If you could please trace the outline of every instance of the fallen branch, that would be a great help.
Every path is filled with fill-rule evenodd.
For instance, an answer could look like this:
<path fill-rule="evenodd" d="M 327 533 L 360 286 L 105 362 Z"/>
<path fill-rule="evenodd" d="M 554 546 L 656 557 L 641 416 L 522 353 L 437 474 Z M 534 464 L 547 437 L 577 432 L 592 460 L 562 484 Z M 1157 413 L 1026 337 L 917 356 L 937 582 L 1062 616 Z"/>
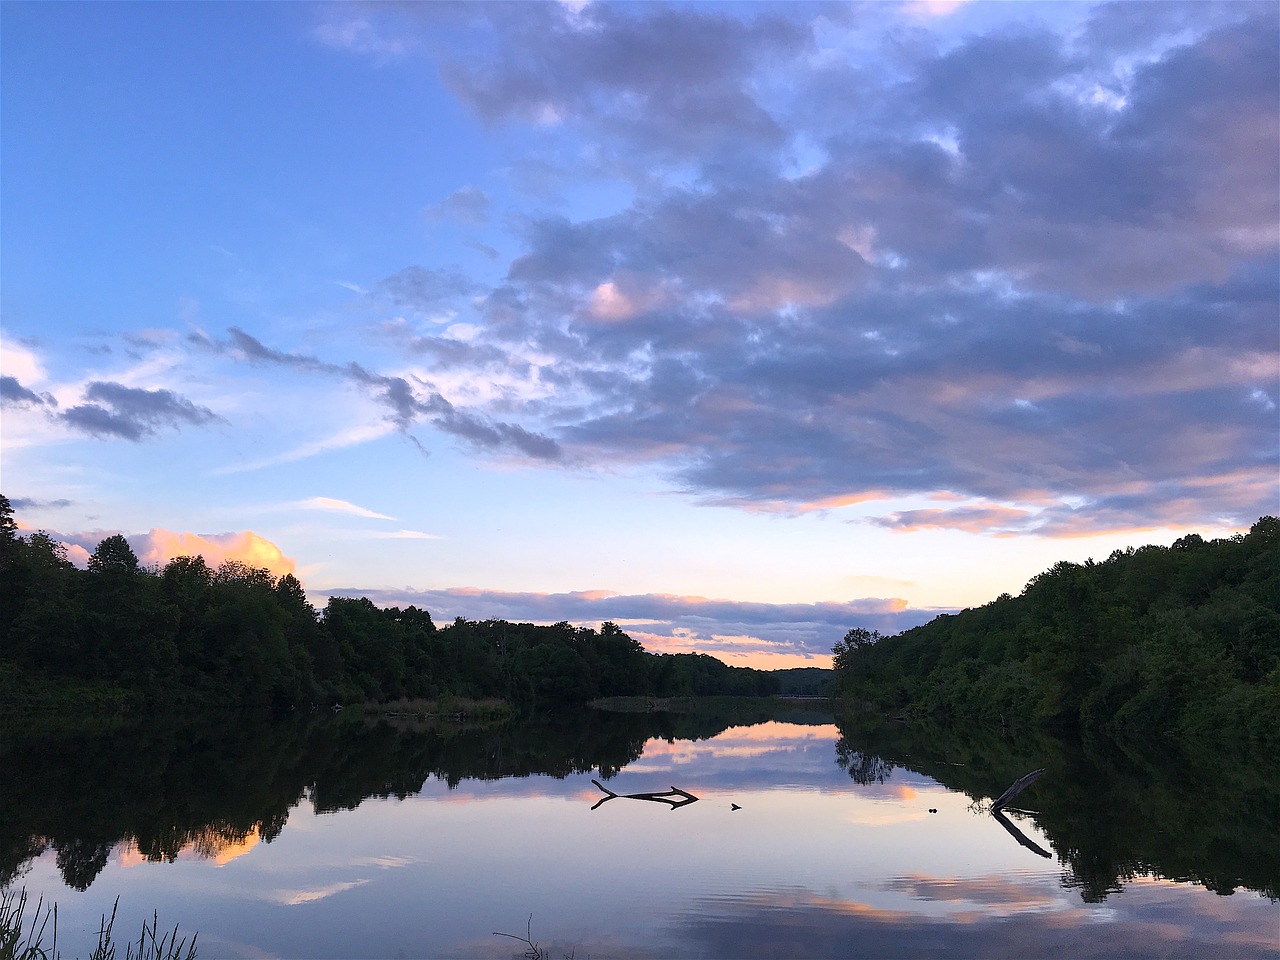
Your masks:
<path fill-rule="evenodd" d="M 995 813 L 1001 810 L 1015 797 L 1027 787 L 1033 783 L 1046 772 L 1046 768 L 1040 768 L 1025 775 L 1016 781 L 994 801 L 990 810 Z"/>
<path fill-rule="evenodd" d="M 700 798 L 673 786 L 668 791 L 641 793 L 626 795 L 617 794 L 606 787 L 594 778 L 591 782 L 606 794 L 590 808 L 594 810 L 609 800 L 616 798 L 633 799 L 660 802 L 670 804 L 672 810 L 696 801 Z M 677 796 L 683 798 L 678 800 L 672 798 Z"/>

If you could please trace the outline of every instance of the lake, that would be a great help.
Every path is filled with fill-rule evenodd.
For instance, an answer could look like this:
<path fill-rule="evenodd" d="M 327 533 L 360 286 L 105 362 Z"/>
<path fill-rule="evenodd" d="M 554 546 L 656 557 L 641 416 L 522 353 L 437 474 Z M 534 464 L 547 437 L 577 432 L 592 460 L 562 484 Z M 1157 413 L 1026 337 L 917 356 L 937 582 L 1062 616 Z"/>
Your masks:
<path fill-rule="evenodd" d="M 551 957 L 791 957 L 1280 956 L 1280 802 L 1274 758 L 1152 758 L 1101 743 L 1069 744 L 1038 737 L 920 730 L 781 707 L 717 716 L 583 711 L 478 728 L 403 719 L 314 716 L 286 721 L 242 718 L 0 733 L 0 884 L 58 903 L 59 949 L 67 958 L 91 953 L 101 916 L 120 898 L 116 932 L 135 935 L 143 917 L 198 932 L 200 957 L 521 957 L 529 946 L 495 931 L 530 939 Z M 1047 772 L 1016 799 L 1002 824 L 988 803 L 1021 775 L 1042 766 Z M 620 796 L 673 790 L 692 793 L 648 800 Z"/>

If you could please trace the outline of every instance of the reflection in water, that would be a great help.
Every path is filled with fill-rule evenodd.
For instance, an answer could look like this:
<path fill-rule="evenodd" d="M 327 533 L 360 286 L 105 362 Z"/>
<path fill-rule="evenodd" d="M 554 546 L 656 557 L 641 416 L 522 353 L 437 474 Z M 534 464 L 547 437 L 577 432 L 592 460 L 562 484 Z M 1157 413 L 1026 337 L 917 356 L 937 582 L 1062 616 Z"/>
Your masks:
<path fill-rule="evenodd" d="M 66 884 L 76 890 L 88 889 L 118 844 L 129 844 L 130 856 L 170 863 L 193 854 L 215 860 L 249 841 L 270 843 L 280 834 L 293 807 L 306 798 L 318 813 L 353 809 L 368 798 L 413 797 L 431 777 L 455 789 L 461 782 L 596 773 L 605 781 L 639 758 L 651 739 L 662 745 L 703 741 L 723 732 L 731 721 L 711 715 L 621 714 L 588 711 L 540 716 L 484 728 L 311 716 L 290 721 L 265 717 L 210 717 L 194 723 L 154 722 L 94 731 L 4 731 L 0 737 L 0 884 L 9 885 L 31 859 L 52 848 Z M 752 719 L 766 719 L 769 712 L 759 707 Z"/>
<path fill-rule="evenodd" d="M 836 764 L 848 772 L 850 777 L 858 784 L 884 783 L 892 774 L 894 766 L 877 755 L 865 753 L 852 747 L 848 737 L 841 737 L 836 744 Z"/>
<path fill-rule="evenodd" d="M 134 840 L 123 841 L 117 848 L 116 859 L 121 866 L 136 866 L 168 858 L 170 862 L 180 860 L 205 860 L 218 867 L 224 866 L 253 850 L 262 838 L 258 824 L 243 833 L 237 830 L 220 829 L 212 826 L 197 832 L 172 858 L 149 856 L 142 851 Z"/>
<path fill-rule="evenodd" d="M 1036 808 L 1029 818 L 1047 837 L 1066 871 L 1062 880 L 1087 902 L 1102 902 L 1132 879 L 1152 874 L 1175 880 L 1191 880 L 1223 894 L 1242 887 L 1280 898 L 1280 825 L 1273 813 L 1280 808 L 1280 774 L 1272 758 L 1209 756 L 1195 759 L 1122 753 L 1111 744 L 1097 741 L 1073 743 L 1027 734 L 1008 739 L 980 730 L 914 729 L 901 725 L 847 718 L 842 721 L 836 761 L 858 783 L 879 782 L 880 772 L 898 765 L 926 775 L 977 800 L 996 797 L 1014 780 L 1032 780 L 1017 802 Z M 1042 856 L 1050 856 L 1005 818 L 997 819 L 1016 841 Z M 1032 767 L 1047 769 L 1042 781 L 1019 776 Z"/>
<path fill-rule="evenodd" d="M 156 863 L 193 855 L 217 861 L 250 843 L 272 842 L 281 832 L 293 807 L 306 797 L 318 813 L 352 809 L 370 797 L 412 797 L 431 776 L 455 788 L 464 779 L 487 780 L 543 774 L 557 777 L 598 771 L 606 779 L 640 755 L 649 736 L 675 734 L 671 719 L 645 715 L 551 717 L 491 729 L 427 728 L 310 718 L 292 723 L 227 717 L 184 726 L 148 724 L 113 729 L 102 734 L 6 735 L 0 746 L 0 876 L 0 886 L 11 882 L 31 859 L 52 848 L 66 884 L 85 891 L 104 868 L 114 846 L 127 843 L 131 855 Z"/>
<path fill-rule="evenodd" d="M 1254 911 L 1243 923 L 1239 917 L 1226 918 L 1208 901 L 1185 888 L 1136 883 L 1120 898 L 1102 924 L 1086 905 L 1065 906 L 1032 880 L 984 877 L 962 880 L 906 876 L 888 886 L 951 909 L 937 918 L 924 918 L 918 910 L 885 908 L 850 900 L 818 896 L 803 890 L 771 892 L 703 901 L 687 914 L 681 930 L 702 957 L 844 958 L 1027 957 L 1274 957 L 1278 954 L 1273 913 Z"/>
<path fill-rule="evenodd" d="M 590 809 L 594 811 L 610 799 L 630 799 L 668 804 L 672 810 L 697 801 L 698 797 L 674 786 L 668 791 L 639 793 L 620 795 L 605 787 L 598 781 L 593 779 L 591 782 L 600 790 L 604 792 L 605 796 L 599 799 Z"/>
<path fill-rule="evenodd" d="M 1033 841 L 1028 838 L 1005 816 L 1001 810 L 992 808 L 991 814 L 998 823 L 1020 844 L 1043 858 L 1051 858 L 1052 854 L 1045 850 Z"/>
<path fill-rule="evenodd" d="M 1015 742 L 893 726 L 765 723 L 732 727 L 715 718 L 586 712 L 478 729 L 310 717 L 290 722 L 211 720 L 177 729 L 141 725 L 91 733 L 0 736 L 0 810 L 0 875 L 58 898 L 66 918 L 99 918 L 98 902 L 119 894 L 182 920 L 216 956 L 513 956 L 490 931 L 523 929 L 530 914 L 552 956 L 1025 956 L 1151 953 L 1277 956 L 1273 906 L 1249 894 L 1218 898 L 1191 884 L 1154 881 L 1151 874 L 1228 889 L 1244 886 L 1275 896 L 1274 785 L 1254 767 L 1232 775 L 1225 760 L 1210 772 L 1185 761 L 1155 761 L 1028 737 Z M 1029 769 L 1049 771 L 1017 799 L 1026 808 L 994 822 L 983 805 Z M 603 799 L 650 798 L 661 802 L 601 804 Z M 671 783 L 680 791 L 637 792 Z"/>

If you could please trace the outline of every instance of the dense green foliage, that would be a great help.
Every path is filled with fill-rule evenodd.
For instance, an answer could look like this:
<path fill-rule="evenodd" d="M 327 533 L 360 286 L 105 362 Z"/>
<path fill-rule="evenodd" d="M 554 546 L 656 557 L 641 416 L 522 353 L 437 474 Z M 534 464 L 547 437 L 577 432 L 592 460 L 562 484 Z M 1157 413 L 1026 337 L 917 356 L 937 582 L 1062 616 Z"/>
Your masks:
<path fill-rule="evenodd" d="M 834 686 L 835 675 L 832 669 L 813 667 L 800 667 L 772 671 L 779 681 L 778 693 L 783 696 L 830 697 Z"/>
<path fill-rule="evenodd" d="M 844 697 L 942 719 L 1103 731 L 1122 740 L 1158 736 L 1195 744 L 1228 740 L 1276 744 L 1280 729 L 1280 520 L 1261 518 L 1247 534 L 1210 542 L 1192 534 L 1167 547 L 1150 546 L 1114 552 L 1105 562 L 1060 563 L 1031 580 L 1018 598 L 1006 594 L 985 606 L 942 617 L 891 638 L 855 629 L 835 649 L 839 690 Z"/>
<path fill-rule="evenodd" d="M 653 655 L 611 622 L 593 628 L 459 619 L 439 630 L 426 610 L 378 607 L 367 599 L 331 597 L 321 613 L 310 605 L 298 580 L 230 560 L 211 570 L 201 557 L 178 557 L 158 570 L 143 569 L 123 536 L 104 538 L 82 571 L 71 564 L 61 543 L 41 532 L 18 536 L 8 501 L 0 495 L 0 711 L 47 709 L 108 712 L 202 706 L 288 710 L 308 705 L 454 696 L 501 698 L 518 706 L 587 701 L 600 696 L 767 695 L 776 691 L 776 681 L 767 672 L 731 667 L 707 655 Z"/>

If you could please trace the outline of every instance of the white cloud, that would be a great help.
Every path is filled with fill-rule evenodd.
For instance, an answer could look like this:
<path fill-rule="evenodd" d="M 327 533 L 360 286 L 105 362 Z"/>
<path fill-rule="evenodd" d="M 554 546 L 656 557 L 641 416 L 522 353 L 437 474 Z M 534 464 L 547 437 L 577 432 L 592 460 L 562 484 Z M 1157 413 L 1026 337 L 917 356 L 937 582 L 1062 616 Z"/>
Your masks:
<path fill-rule="evenodd" d="M 26 388 L 45 383 L 46 375 L 42 362 L 33 350 L 22 344 L 0 336 L 0 374 L 17 378 Z"/>
<path fill-rule="evenodd" d="M 294 506 L 304 509 L 340 512 L 371 519 L 392 520 L 396 518 L 367 509 L 343 500 L 317 496 L 295 502 Z"/>

